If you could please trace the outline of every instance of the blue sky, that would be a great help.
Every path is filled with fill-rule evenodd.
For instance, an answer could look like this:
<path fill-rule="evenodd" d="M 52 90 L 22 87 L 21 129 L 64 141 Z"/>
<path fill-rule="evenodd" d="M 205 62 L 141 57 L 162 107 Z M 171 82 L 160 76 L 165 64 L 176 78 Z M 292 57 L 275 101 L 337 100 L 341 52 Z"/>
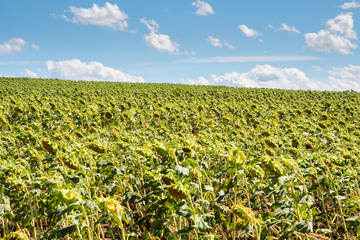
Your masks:
<path fill-rule="evenodd" d="M 162 0 L 100 1 L 41 1 L 13 0 L 0 2 L 0 76 L 54 78 L 80 80 L 150 82 L 219 85 L 247 87 L 281 88 L 285 89 L 346 90 L 352 89 L 360 91 L 360 58 L 358 34 L 360 30 L 360 2 L 348 0 L 305 0 L 299 1 L 279 0 L 275 1 L 261 0 L 223 0 L 180 0 L 176 1 Z"/>

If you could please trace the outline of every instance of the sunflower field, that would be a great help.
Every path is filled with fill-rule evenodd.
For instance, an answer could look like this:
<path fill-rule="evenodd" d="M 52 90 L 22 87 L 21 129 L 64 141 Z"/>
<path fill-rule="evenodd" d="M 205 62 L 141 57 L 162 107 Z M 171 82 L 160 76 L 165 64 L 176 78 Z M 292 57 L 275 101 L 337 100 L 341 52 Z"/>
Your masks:
<path fill-rule="evenodd" d="M 215 86 L 196 86 L 165 84 L 151 84 L 69 81 L 50 79 L 0 78 L 0 240 L 55 239 L 161 239 L 291 239 L 314 240 L 360 238 L 360 108 L 360 94 L 353 91 L 341 92 L 235 88 Z"/>

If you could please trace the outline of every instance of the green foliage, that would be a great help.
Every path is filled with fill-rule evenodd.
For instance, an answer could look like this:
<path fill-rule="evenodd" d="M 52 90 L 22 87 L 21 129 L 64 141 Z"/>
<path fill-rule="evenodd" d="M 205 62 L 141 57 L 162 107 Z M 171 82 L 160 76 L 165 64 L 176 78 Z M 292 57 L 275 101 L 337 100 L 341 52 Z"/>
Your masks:
<path fill-rule="evenodd" d="M 355 239 L 360 237 L 360 190 L 359 186 L 360 164 L 360 119 L 359 114 L 360 94 L 352 91 L 340 92 L 297 91 L 160 84 L 147 84 L 69 81 L 48 79 L 0 78 L 0 239 L 231 239 Z"/>

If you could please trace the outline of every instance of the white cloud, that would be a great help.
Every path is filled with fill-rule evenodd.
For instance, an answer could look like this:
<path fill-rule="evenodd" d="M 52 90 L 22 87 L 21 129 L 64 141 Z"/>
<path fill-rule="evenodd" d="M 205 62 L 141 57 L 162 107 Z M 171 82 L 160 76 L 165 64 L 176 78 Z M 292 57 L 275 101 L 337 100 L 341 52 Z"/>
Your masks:
<path fill-rule="evenodd" d="M 350 41 L 357 39 L 356 33 L 353 29 L 354 24 L 351 12 L 346 14 L 341 14 L 336 17 L 332 19 L 328 20 L 326 24 L 328 28 L 324 30 L 321 30 L 317 33 L 308 33 L 304 34 L 305 39 L 307 48 L 321 52 L 326 52 L 335 51 L 346 55 L 352 53 L 351 49 L 356 49 L 357 45 Z"/>
<path fill-rule="evenodd" d="M 7 55 L 11 54 L 15 52 L 18 52 L 22 50 L 22 48 L 26 43 L 23 39 L 19 38 L 13 38 L 2 44 L 0 44 L 0 55 Z"/>
<path fill-rule="evenodd" d="M 314 65 L 312 67 L 313 72 L 314 71 L 320 72 L 325 70 L 324 69 L 318 66 Z"/>
<path fill-rule="evenodd" d="M 305 73 L 296 68 L 279 68 L 266 64 L 264 65 L 257 65 L 252 69 L 250 71 L 241 73 L 236 71 L 219 75 L 211 74 L 209 78 L 201 76 L 197 79 L 181 79 L 182 84 L 201 85 L 221 85 L 233 87 L 235 86 L 239 87 L 254 88 L 268 88 L 289 89 L 298 90 L 296 89 L 309 90 L 321 90 L 340 91 L 351 90 L 360 91 L 360 65 L 351 65 L 344 67 L 334 68 L 328 72 L 328 79 L 324 81 L 320 81 L 307 77 Z M 320 67 L 314 66 L 313 67 L 315 71 L 324 71 Z"/>
<path fill-rule="evenodd" d="M 210 35 L 207 39 L 208 43 L 209 41 L 211 45 L 215 47 L 222 47 L 223 45 L 220 39 L 215 38 L 211 36 Z"/>
<path fill-rule="evenodd" d="M 119 9 L 119 7 L 115 4 L 111 4 L 106 1 L 104 7 L 99 7 L 95 2 L 91 8 L 78 8 L 70 5 L 70 10 L 74 17 L 70 21 L 74 23 L 78 23 L 88 25 L 94 25 L 103 27 L 107 27 L 111 28 L 115 30 L 120 30 L 124 31 L 127 30 L 128 26 L 127 20 L 128 18 L 127 14 Z M 67 19 L 67 17 L 64 18 Z"/>
<path fill-rule="evenodd" d="M 360 3 L 358 2 L 352 1 L 354 2 L 350 2 L 344 3 L 344 4 L 340 6 L 340 8 L 345 9 L 358 8 L 360 7 Z"/>
<path fill-rule="evenodd" d="M 193 85 L 211 85 L 209 81 L 202 76 L 200 76 L 197 80 L 189 79 L 183 79 L 180 81 L 184 84 Z"/>
<path fill-rule="evenodd" d="M 206 58 L 202 58 L 204 59 L 198 58 L 186 59 L 180 60 L 180 62 L 195 63 L 233 63 L 252 62 L 279 62 L 300 61 L 311 61 L 319 59 L 317 57 L 309 56 L 237 56 L 229 57 L 217 56 L 219 57 Z"/>
<path fill-rule="evenodd" d="M 220 47 L 221 49 L 224 45 L 225 46 L 229 48 L 232 49 L 235 47 L 231 45 L 226 41 L 223 42 L 219 39 L 215 38 L 211 36 L 210 35 L 207 39 L 208 43 L 209 41 L 211 45 L 215 47 Z"/>
<path fill-rule="evenodd" d="M 39 45 L 37 45 L 33 43 L 32 43 L 31 47 L 36 50 L 39 50 Z"/>
<path fill-rule="evenodd" d="M 158 34 L 154 32 L 150 32 L 149 34 L 144 36 L 144 38 L 147 44 L 151 47 L 155 49 L 160 52 L 167 52 L 171 54 L 175 54 L 179 53 L 179 46 L 178 44 L 171 41 L 169 36 L 164 34 Z"/>
<path fill-rule="evenodd" d="M 71 60 L 66 60 L 57 62 L 51 61 L 47 61 L 46 64 L 48 70 L 52 76 L 69 80 L 75 80 L 98 81 L 126 82 L 145 82 L 143 78 L 141 77 L 126 74 L 119 70 L 105 66 L 99 62 L 93 62 L 85 63 L 87 62 L 82 62 L 78 59 L 73 59 Z"/>
<path fill-rule="evenodd" d="M 179 44 L 175 43 L 176 42 L 171 41 L 170 36 L 165 34 L 158 34 L 159 25 L 156 21 L 152 20 L 147 20 L 143 18 L 139 20 L 141 21 L 140 22 L 146 25 L 150 32 L 149 34 L 145 35 L 144 36 L 145 42 L 151 47 L 155 49 L 160 52 L 167 52 L 171 54 L 178 54 L 179 52 Z"/>
<path fill-rule="evenodd" d="M 309 79 L 305 74 L 305 73 L 296 68 L 278 68 L 265 64 L 267 65 L 257 65 L 252 69 L 248 72 L 242 73 L 236 72 L 226 73 L 223 75 L 219 76 L 212 74 L 208 80 L 202 76 L 195 80 L 187 79 L 182 81 L 182 83 L 191 84 L 221 85 L 230 86 L 244 87 L 249 88 L 268 88 L 291 89 L 308 89 L 319 90 L 324 89 L 324 84 L 320 82 Z"/>
<path fill-rule="evenodd" d="M 215 14 L 214 10 L 213 9 L 210 5 L 209 3 L 200 0 L 196 0 L 198 1 L 192 3 L 192 6 L 194 6 L 198 8 L 198 10 L 196 12 L 197 15 L 202 16 L 206 16 L 210 14 Z"/>
<path fill-rule="evenodd" d="M 230 49 L 234 49 L 235 47 L 230 44 L 226 41 L 224 41 L 224 46 L 228 47 Z"/>
<path fill-rule="evenodd" d="M 234 72 L 226 74 L 222 76 L 211 75 L 212 81 L 217 84 L 228 85 L 232 86 L 256 88 L 270 88 L 293 89 L 318 89 L 320 88 L 319 84 L 313 81 L 306 77 L 305 73 L 296 68 L 276 68 L 266 64 L 267 65 L 258 65 L 254 68 L 248 72 L 242 73 Z"/>
<path fill-rule="evenodd" d="M 349 65 L 349 66 L 341 68 L 334 68 L 330 71 L 329 72 L 330 75 L 328 79 L 329 79 L 330 84 L 334 90 L 353 90 L 360 91 L 360 65 Z"/>
<path fill-rule="evenodd" d="M 158 32 L 158 30 L 160 27 L 158 23 L 156 21 L 152 20 L 146 20 L 145 18 L 141 18 L 140 21 L 142 23 L 146 25 L 149 30 L 154 32 Z"/>
<path fill-rule="evenodd" d="M 255 37 L 261 35 L 261 33 L 256 31 L 253 29 L 249 28 L 245 25 L 239 25 L 238 29 L 241 30 L 246 37 Z"/>
<path fill-rule="evenodd" d="M 283 23 L 280 29 L 281 30 L 291 32 L 298 33 L 299 35 L 300 31 L 293 26 L 291 27 L 284 23 Z"/>
<path fill-rule="evenodd" d="M 38 74 L 34 72 L 30 71 L 32 70 L 26 69 L 24 73 L 22 75 L 26 77 L 34 78 L 38 78 Z"/>

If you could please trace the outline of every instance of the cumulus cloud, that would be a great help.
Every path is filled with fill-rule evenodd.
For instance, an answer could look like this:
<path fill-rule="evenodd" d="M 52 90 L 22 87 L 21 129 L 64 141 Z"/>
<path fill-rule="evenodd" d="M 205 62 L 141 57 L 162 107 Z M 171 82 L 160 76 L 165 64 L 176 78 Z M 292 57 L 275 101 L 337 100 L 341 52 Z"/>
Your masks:
<path fill-rule="evenodd" d="M 280 29 L 280 30 L 285 31 L 297 33 L 299 34 L 301 32 L 293 26 L 291 27 L 289 26 L 285 23 L 283 23 Z"/>
<path fill-rule="evenodd" d="M 140 22 L 147 26 L 148 30 L 149 29 L 150 33 L 146 35 L 144 35 L 145 42 L 151 47 L 155 49 L 160 52 L 167 52 L 171 54 L 178 54 L 179 52 L 179 44 L 175 43 L 176 42 L 171 41 L 170 36 L 165 34 L 161 34 L 157 33 L 159 28 L 160 28 L 158 23 L 156 21 L 152 20 L 147 20 L 143 18 L 139 20 L 141 21 Z"/>
<path fill-rule="evenodd" d="M 212 46 L 222 48 L 224 46 L 228 47 L 228 48 L 232 49 L 235 47 L 233 46 L 226 41 L 222 41 L 219 39 L 215 38 L 211 36 L 210 35 L 207 39 L 207 40 Z"/>
<path fill-rule="evenodd" d="M 334 90 L 353 90 L 360 91 L 360 65 L 349 65 L 349 66 L 341 68 L 334 68 L 330 71 L 329 72 L 330 75 L 328 79 L 330 83 Z"/>
<path fill-rule="evenodd" d="M 256 31 L 253 29 L 249 28 L 245 25 L 239 25 L 238 29 L 241 30 L 246 37 L 255 37 L 261 35 L 261 33 Z"/>
<path fill-rule="evenodd" d="M 359 8 L 360 6 L 360 2 L 358 2 L 352 1 L 354 2 L 350 2 L 344 3 L 344 4 L 339 7 L 343 9 Z"/>
<path fill-rule="evenodd" d="M 105 66 L 99 62 L 93 62 L 85 63 L 87 62 L 82 62 L 78 59 L 73 59 L 71 60 L 67 60 L 56 62 L 50 60 L 46 62 L 47 69 L 53 77 L 61 78 L 69 80 L 75 80 L 98 81 L 126 82 L 145 82 L 143 78 L 141 77 L 126 74 L 119 70 Z"/>
<path fill-rule="evenodd" d="M 199 78 L 195 80 L 193 79 L 183 79 L 180 81 L 184 84 L 193 85 L 211 85 L 209 81 L 205 78 L 202 76 L 199 77 Z"/>
<path fill-rule="evenodd" d="M 38 78 L 38 74 L 28 69 L 26 69 L 24 73 L 22 75 L 26 77 L 34 78 Z"/>
<path fill-rule="evenodd" d="M 196 80 L 192 80 L 187 79 L 186 82 L 195 84 L 200 83 L 205 83 L 213 85 L 219 85 L 234 86 L 252 88 L 269 88 L 292 89 L 323 89 L 322 84 L 319 82 L 310 80 L 305 73 L 296 68 L 277 68 L 270 65 L 264 64 L 266 65 L 258 65 L 252 69 L 248 72 L 242 73 L 237 72 L 225 73 L 224 75 L 218 76 L 213 73 L 209 79 L 202 77 Z"/>
<path fill-rule="evenodd" d="M 7 55 L 11 54 L 15 52 L 18 52 L 22 50 L 22 48 L 26 43 L 23 39 L 19 38 L 13 38 L 2 44 L 0 44 L 0 55 Z"/>
<path fill-rule="evenodd" d="M 327 29 L 321 30 L 317 33 L 308 33 L 304 34 L 306 45 L 307 48 L 321 52 L 326 52 L 335 51 L 345 55 L 352 54 L 351 49 L 356 49 L 357 45 L 350 40 L 358 39 L 356 33 L 353 29 L 354 24 L 351 12 L 346 14 L 341 14 L 334 18 L 327 21 Z"/>
<path fill-rule="evenodd" d="M 66 17 L 64 18 L 74 23 L 89 25 L 94 25 L 103 27 L 107 27 L 116 30 L 120 30 L 124 31 L 127 30 L 128 26 L 127 20 L 128 18 L 127 14 L 119 9 L 119 7 L 115 4 L 111 4 L 106 2 L 104 6 L 100 8 L 95 2 L 91 8 L 81 8 L 70 6 L 70 10 L 74 17 L 70 20 Z"/>
<path fill-rule="evenodd" d="M 192 3 L 192 6 L 194 6 L 198 8 L 198 10 L 196 12 L 197 15 L 202 16 L 206 16 L 210 14 L 215 14 L 215 13 L 213 9 L 209 3 L 200 0 L 196 0 L 198 1 Z"/>

